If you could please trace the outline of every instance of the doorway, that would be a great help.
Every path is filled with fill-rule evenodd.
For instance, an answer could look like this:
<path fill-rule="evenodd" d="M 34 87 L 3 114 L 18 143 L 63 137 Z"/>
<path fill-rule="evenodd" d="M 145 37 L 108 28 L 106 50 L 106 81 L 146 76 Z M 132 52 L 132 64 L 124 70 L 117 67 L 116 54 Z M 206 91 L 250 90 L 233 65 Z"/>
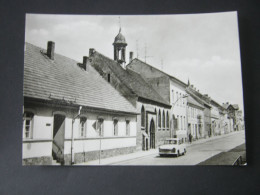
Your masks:
<path fill-rule="evenodd" d="M 150 148 L 155 148 L 155 126 L 153 118 L 150 123 Z"/>
<path fill-rule="evenodd" d="M 52 154 L 53 158 L 62 164 L 64 163 L 64 146 L 65 128 L 65 116 L 63 115 L 58 114 L 54 115 L 53 133 L 52 151 Z"/>

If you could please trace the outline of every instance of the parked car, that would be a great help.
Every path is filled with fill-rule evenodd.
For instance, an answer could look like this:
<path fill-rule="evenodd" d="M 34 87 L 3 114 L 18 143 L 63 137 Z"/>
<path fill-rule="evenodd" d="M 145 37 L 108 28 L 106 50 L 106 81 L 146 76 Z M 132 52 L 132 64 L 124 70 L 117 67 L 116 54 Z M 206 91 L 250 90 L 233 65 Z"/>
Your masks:
<path fill-rule="evenodd" d="M 183 156 L 186 152 L 186 144 L 182 142 L 179 138 L 169 138 L 164 141 L 164 144 L 159 147 L 159 154 L 160 156 L 173 155 L 177 156 L 177 157 L 181 155 L 182 154 Z"/>

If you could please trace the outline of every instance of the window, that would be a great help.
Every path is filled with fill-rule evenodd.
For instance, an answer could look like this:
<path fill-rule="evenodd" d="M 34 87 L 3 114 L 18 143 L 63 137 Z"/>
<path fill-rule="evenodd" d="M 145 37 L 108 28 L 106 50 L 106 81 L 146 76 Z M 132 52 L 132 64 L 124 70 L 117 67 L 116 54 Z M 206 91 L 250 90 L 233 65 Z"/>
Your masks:
<path fill-rule="evenodd" d="M 104 119 L 100 119 L 102 118 L 98 119 L 97 124 L 97 129 L 100 137 L 103 137 L 104 135 L 104 131 L 103 133 L 104 129 L 103 124 Z"/>
<path fill-rule="evenodd" d="M 115 119 L 113 125 L 114 123 L 114 133 L 113 131 L 114 136 L 117 136 L 118 134 L 118 121 L 119 120 Z"/>
<path fill-rule="evenodd" d="M 180 123 L 179 116 L 177 114 L 177 127 L 178 131 L 179 129 L 180 124 L 179 126 Z"/>
<path fill-rule="evenodd" d="M 158 120 L 158 127 L 161 128 L 161 113 L 159 109 Z"/>
<path fill-rule="evenodd" d="M 126 136 L 129 136 L 130 134 L 130 121 L 128 120 L 126 120 Z"/>
<path fill-rule="evenodd" d="M 34 115 L 32 112 L 25 112 L 23 118 L 23 130 L 24 138 L 32 138 L 32 123 Z"/>
<path fill-rule="evenodd" d="M 178 92 L 176 92 L 176 97 L 177 99 L 176 100 L 177 102 L 176 103 L 178 107 L 178 101 L 179 95 L 178 97 Z"/>
<path fill-rule="evenodd" d="M 180 120 L 181 118 L 181 129 L 183 129 L 183 119 L 181 115 Z"/>
<path fill-rule="evenodd" d="M 142 106 L 141 113 L 141 126 L 144 127 L 145 127 L 145 113 L 144 106 Z"/>
<path fill-rule="evenodd" d="M 185 115 L 184 118 L 184 130 L 186 130 L 186 124 Z"/>
<path fill-rule="evenodd" d="M 80 137 L 85 137 L 86 135 L 86 121 L 87 121 L 86 117 L 81 117 L 80 120 Z"/>
<path fill-rule="evenodd" d="M 174 90 L 172 90 L 172 103 L 174 103 Z"/>
<path fill-rule="evenodd" d="M 107 79 L 110 84 L 110 73 L 109 74 L 108 72 Z"/>
<path fill-rule="evenodd" d="M 163 124 L 162 125 L 164 129 L 165 127 L 165 113 L 163 109 L 163 117 L 162 122 Z"/>
<path fill-rule="evenodd" d="M 166 121 L 166 127 L 169 128 L 169 115 L 167 110 Z"/>

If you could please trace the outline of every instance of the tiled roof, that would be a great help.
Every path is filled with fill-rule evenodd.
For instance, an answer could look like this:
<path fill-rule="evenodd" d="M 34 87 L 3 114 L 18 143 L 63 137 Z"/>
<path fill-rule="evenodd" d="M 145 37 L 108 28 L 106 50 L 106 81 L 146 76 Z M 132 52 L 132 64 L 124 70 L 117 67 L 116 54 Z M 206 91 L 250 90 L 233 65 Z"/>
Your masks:
<path fill-rule="evenodd" d="M 194 90 L 189 87 L 187 87 L 186 90 L 186 92 L 190 95 L 197 101 L 200 103 L 209 107 L 211 107 L 211 105 L 203 99 L 203 95 L 198 92 Z"/>
<path fill-rule="evenodd" d="M 191 96 L 189 95 L 187 98 L 187 102 L 194 105 L 199 107 L 203 109 L 205 107 L 197 101 Z"/>
<path fill-rule="evenodd" d="M 174 81 L 180 84 L 184 87 L 187 87 L 187 84 L 173 76 L 168 74 L 169 73 L 165 73 L 164 71 L 158 69 L 151 65 L 146 63 L 147 62 L 144 62 L 139 59 L 136 58 L 132 60 L 127 66 L 127 67 L 131 67 L 131 65 L 136 64 L 141 64 L 143 67 L 144 65 L 149 67 L 157 71 L 158 71 L 167 76 Z"/>
<path fill-rule="evenodd" d="M 135 94 L 139 97 L 156 102 L 169 106 L 171 105 L 161 97 L 155 90 L 152 86 L 143 79 L 141 75 L 131 70 L 126 69 L 122 68 L 120 64 L 119 64 L 115 61 L 103 55 L 96 51 L 95 51 L 93 55 L 89 56 L 92 61 L 93 65 L 98 64 L 104 64 L 109 67 L 111 71 L 113 71 L 115 75 L 117 75 L 118 79 Z"/>
<path fill-rule="evenodd" d="M 136 113 L 136 109 L 116 90 L 105 81 L 103 79 L 90 65 L 88 68 L 88 72 L 78 66 L 76 61 L 55 53 L 54 61 L 45 56 L 46 50 L 40 48 L 26 42 L 25 50 L 24 69 L 24 92 L 23 90 L 24 97 L 34 98 L 44 100 L 57 100 L 71 102 L 72 104 L 114 111 L 118 111 L 130 113 Z"/>
<path fill-rule="evenodd" d="M 238 104 L 233 104 L 231 105 L 235 110 L 239 110 L 239 108 Z"/>

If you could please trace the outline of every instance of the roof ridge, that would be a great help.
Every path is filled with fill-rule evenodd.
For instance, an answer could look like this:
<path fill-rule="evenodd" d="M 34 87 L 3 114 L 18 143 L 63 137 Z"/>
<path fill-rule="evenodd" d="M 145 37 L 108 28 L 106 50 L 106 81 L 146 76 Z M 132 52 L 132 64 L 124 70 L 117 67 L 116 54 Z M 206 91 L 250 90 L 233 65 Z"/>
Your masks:
<path fill-rule="evenodd" d="M 159 95 L 156 91 L 140 74 L 133 71 L 129 72 L 128 70 L 129 70 L 128 68 L 124 69 L 119 63 L 106 56 L 95 50 L 95 53 L 101 57 L 102 57 L 107 60 L 108 60 L 112 63 L 107 66 L 114 69 L 113 73 L 114 72 L 121 71 L 126 75 L 123 76 L 128 76 L 129 80 L 131 80 L 131 83 L 128 82 L 127 79 L 123 79 L 122 77 L 118 76 L 123 85 L 125 86 L 132 92 L 138 96 L 148 100 L 154 101 L 159 103 L 164 104 L 168 106 L 170 105 L 164 98 Z M 148 88 L 154 93 L 155 97 L 153 99 L 152 97 L 148 98 L 148 96 L 141 95 L 135 87 L 131 85 L 134 81 L 133 79 L 137 80 L 135 79 L 137 78 L 133 78 L 132 72 L 135 74 L 139 75 L 138 76 L 141 80 L 147 86 L 142 86 Z M 113 68 L 114 67 L 116 68 Z"/>
<path fill-rule="evenodd" d="M 139 75 L 140 75 L 141 79 L 155 92 L 158 96 L 162 98 L 163 101 L 164 99 L 165 103 L 167 103 L 169 105 L 171 104 L 166 100 L 154 89 L 152 85 L 145 80 L 142 75 L 128 68 L 127 70 L 129 70 Z"/>
<path fill-rule="evenodd" d="M 54 52 L 56 56 L 57 54 L 58 56 L 66 58 L 73 61 L 77 63 L 81 63 L 80 62 L 76 60 L 66 56 L 59 53 Z M 39 49 L 46 51 L 48 51 L 46 49 L 41 47 L 28 42 L 25 42 L 25 43 L 38 48 Z"/>
<path fill-rule="evenodd" d="M 154 67 L 154 66 L 143 61 L 137 58 L 134 58 L 127 66 L 133 62 L 135 60 L 139 61 L 144 64 L 153 68 L 158 71 L 159 71 L 164 74 L 180 82 L 186 86 L 187 86 L 187 84 L 179 79 L 163 71 L 158 68 Z"/>

